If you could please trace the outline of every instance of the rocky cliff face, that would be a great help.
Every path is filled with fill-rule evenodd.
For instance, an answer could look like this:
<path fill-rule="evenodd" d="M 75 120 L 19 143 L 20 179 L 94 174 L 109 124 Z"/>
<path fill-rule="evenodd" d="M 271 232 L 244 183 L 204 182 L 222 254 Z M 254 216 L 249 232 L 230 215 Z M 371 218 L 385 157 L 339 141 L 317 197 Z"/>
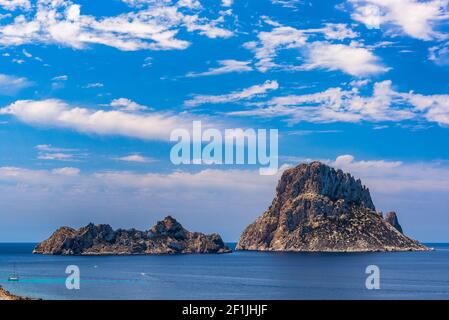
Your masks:
<path fill-rule="evenodd" d="M 368 189 L 362 185 L 361 180 L 356 180 L 349 174 L 332 168 L 319 162 L 313 162 L 309 164 L 302 164 L 283 173 L 276 190 L 277 194 L 268 210 L 253 223 L 247 227 L 241 236 L 236 249 L 243 250 L 344 252 L 389 251 L 428 250 L 425 246 L 403 235 L 398 222 L 388 214 L 386 222 L 380 214 L 376 212 Z"/>
<path fill-rule="evenodd" d="M 399 223 L 396 212 L 391 212 L 387 213 L 387 214 L 385 218 L 386 223 L 387 222 L 400 232 L 402 234 L 403 234 L 403 230 L 400 224 Z"/>
<path fill-rule="evenodd" d="M 207 235 L 195 232 L 191 232 L 185 229 L 173 218 L 169 216 L 162 221 L 157 222 L 157 224 L 147 231 L 139 231 L 134 229 L 128 230 L 119 229 L 114 231 L 109 225 L 98 225 L 90 224 L 77 230 L 67 227 L 63 227 L 54 232 L 51 237 L 37 245 L 32 253 L 39 254 L 68 255 L 127 255 L 150 254 L 175 254 L 198 253 L 226 253 L 231 251 L 224 243 L 218 234 Z"/>

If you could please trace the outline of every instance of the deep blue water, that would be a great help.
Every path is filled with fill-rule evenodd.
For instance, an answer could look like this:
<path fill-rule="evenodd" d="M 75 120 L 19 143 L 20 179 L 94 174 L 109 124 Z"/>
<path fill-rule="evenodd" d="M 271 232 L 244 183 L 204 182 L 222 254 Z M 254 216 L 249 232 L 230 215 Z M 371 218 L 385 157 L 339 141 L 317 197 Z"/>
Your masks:
<path fill-rule="evenodd" d="M 17 294 L 50 299 L 449 299 L 449 244 L 430 244 L 437 249 L 431 252 L 344 254 L 235 252 L 231 254 L 213 255 L 135 256 L 104 256 L 100 257 L 31 255 L 34 244 L 0 244 L 0 285 Z M 65 286 L 65 270 L 67 265 L 77 265 L 81 272 L 81 290 L 68 290 Z M 365 268 L 369 265 L 377 265 L 380 269 L 380 290 L 367 290 L 365 286 L 366 275 Z M 12 272 L 14 263 L 22 279 L 17 283 L 8 282 L 7 278 Z"/>

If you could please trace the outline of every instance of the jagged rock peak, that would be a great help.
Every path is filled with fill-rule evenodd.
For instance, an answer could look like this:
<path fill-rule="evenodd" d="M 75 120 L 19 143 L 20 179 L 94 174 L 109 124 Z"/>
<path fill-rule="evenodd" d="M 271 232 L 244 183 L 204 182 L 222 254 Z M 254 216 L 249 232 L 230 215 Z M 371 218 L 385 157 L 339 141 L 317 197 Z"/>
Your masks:
<path fill-rule="evenodd" d="M 202 233 L 188 231 L 178 222 L 171 216 L 167 216 L 164 220 L 158 222 L 151 228 L 147 231 L 141 231 L 133 229 L 127 230 L 121 229 L 113 230 L 111 226 L 106 224 L 95 225 L 91 223 L 77 230 L 67 227 L 61 227 L 56 231 L 46 240 L 37 245 L 38 246 L 32 252 L 38 254 L 71 255 L 119 255 L 155 254 L 200 253 L 226 253 L 231 251 L 224 243 L 218 234 L 206 235 Z"/>
<path fill-rule="evenodd" d="M 344 199 L 347 204 L 354 204 L 361 205 L 368 209 L 375 210 L 375 208 L 369 192 L 369 189 L 362 185 L 360 179 L 357 180 L 348 173 L 345 173 L 341 170 L 336 170 L 327 165 L 318 161 L 316 161 L 306 164 L 301 164 L 284 172 L 277 186 L 277 196 L 283 198 L 291 199 L 296 197 L 301 194 L 307 194 L 307 193 L 319 195 L 326 197 L 333 201 Z"/>
<path fill-rule="evenodd" d="M 334 169 L 320 162 L 313 162 L 306 164 L 301 164 L 284 172 L 277 186 L 276 195 L 267 211 L 244 230 L 237 245 L 237 250 L 292 251 L 341 252 L 392 251 L 419 250 L 427 250 L 426 247 L 398 232 L 393 225 L 398 221 L 393 220 L 391 224 L 384 220 L 380 214 L 376 212 L 369 190 L 348 173 Z"/>

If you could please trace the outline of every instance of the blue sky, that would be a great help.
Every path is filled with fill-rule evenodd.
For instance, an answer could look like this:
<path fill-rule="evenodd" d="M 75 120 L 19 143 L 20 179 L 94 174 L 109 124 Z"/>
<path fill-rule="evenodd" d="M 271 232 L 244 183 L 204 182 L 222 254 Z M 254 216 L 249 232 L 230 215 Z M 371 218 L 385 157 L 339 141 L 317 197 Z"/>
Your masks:
<path fill-rule="evenodd" d="M 115 227 L 147 228 L 170 213 L 188 228 L 206 232 L 220 232 L 227 241 L 236 240 L 245 226 L 262 213 L 271 202 L 278 176 L 262 177 L 254 166 L 217 166 L 196 165 L 174 166 L 169 159 L 171 130 L 191 126 L 193 120 L 200 120 L 207 126 L 219 128 L 274 128 L 279 130 L 279 160 L 285 168 L 314 158 L 353 173 L 369 187 L 378 210 L 396 210 L 406 233 L 422 241 L 448 241 L 449 140 L 449 1 L 383 0 L 292 1 L 286 0 L 228 1 L 164 0 L 52 1 L 0 0 L 0 202 L 0 241 L 39 241 L 60 225 L 80 226 L 90 222 L 111 224 Z"/>

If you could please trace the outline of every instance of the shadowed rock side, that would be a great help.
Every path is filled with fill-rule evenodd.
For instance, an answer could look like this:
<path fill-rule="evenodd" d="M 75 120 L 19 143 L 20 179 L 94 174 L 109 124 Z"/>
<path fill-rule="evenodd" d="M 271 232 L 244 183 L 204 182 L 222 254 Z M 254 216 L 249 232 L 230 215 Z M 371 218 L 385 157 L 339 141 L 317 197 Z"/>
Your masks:
<path fill-rule="evenodd" d="M 277 194 L 268 210 L 253 223 L 247 227 L 241 236 L 236 248 L 238 250 L 289 251 L 322 252 L 354 252 L 387 251 L 429 250 L 425 246 L 403 235 L 397 220 L 388 215 L 387 220 L 383 220 L 382 215 L 376 212 L 369 191 L 359 180 L 355 180 L 350 174 L 332 168 L 319 162 L 313 162 L 309 164 L 302 164 L 283 173 L 276 190 Z"/>
<path fill-rule="evenodd" d="M 386 214 L 385 221 L 389 223 L 391 225 L 401 233 L 403 234 L 403 230 L 398 220 L 397 215 L 395 212 L 390 212 Z"/>
<path fill-rule="evenodd" d="M 227 253 L 231 251 L 224 243 L 218 234 L 207 235 L 200 233 L 187 231 L 173 218 L 169 216 L 162 221 L 157 222 L 157 224 L 147 231 L 139 231 L 134 229 L 126 230 L 119 229 L 115 231 L 108 225 L 98 225 L 90 224 L 77 230 L 67 227 L 60 227 L 51 237 L 37 245 L 32 253 L 39 254 L 66 255 L 132 255 L 155 254 L 177 254 L 200 253 L 208 254 L 217 253 Z"/>

